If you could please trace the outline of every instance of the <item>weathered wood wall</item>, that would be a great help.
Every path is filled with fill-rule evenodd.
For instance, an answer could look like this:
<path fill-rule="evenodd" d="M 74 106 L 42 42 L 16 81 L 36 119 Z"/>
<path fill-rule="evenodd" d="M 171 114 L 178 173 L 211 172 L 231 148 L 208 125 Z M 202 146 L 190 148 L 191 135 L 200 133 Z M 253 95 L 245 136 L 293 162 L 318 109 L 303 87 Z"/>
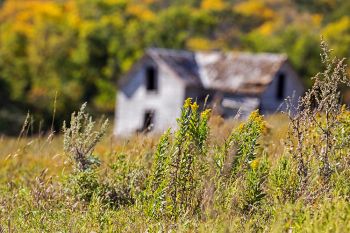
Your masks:
<path fill-rule="evenodd" d="M 117 136 L 126 136 L 134 133 L 143 126 L 144 120 L 144 113 L 148 110 L 154 110 L 154 131 L 162 131 L 172 126 L 176 126 L 176 118 L 179 116 L 185 95 L 185 88 L 184 83 L 175 76 L 174 73 L 165 66 L 157 66 L 150 58 L 129 79 L 130 81 L 121 87 L 117 96 L 114 133 Z M 154 92 L 147 91 L 145 83 L 145 68 L 150 65 L 156 66 L 158 74 L 158 90 Z"/>
<path fill-rule="evenodd" d="M 271 114 L 277 111 L 282 111 L 286 110 L 286 105 L 284 99 L 290 96 L 291 98 L 294 94 L 294 98 L 293 101 L 296 105 L 299 97 L 304 93 L 304 88 L 302 83 L 298 76 L 293 69 L 289 63 L 290 62 L 285 62 L 281 67 L 279 71 L 285 74 L 284 98 L 280 100 L 276 98 L 277 92 L 277 85 L 278 79 L 275 77 L 261 97 L 261 102 L 260 109 L 262 114 Z"/>

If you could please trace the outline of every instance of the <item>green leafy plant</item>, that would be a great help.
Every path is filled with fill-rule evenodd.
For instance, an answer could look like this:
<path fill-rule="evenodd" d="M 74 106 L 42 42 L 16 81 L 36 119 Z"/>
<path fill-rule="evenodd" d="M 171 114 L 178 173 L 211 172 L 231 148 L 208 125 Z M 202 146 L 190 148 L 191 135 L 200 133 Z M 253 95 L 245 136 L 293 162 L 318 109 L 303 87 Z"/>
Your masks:
<path fill-rule="evenodd" d="M 160 139 L 157 149 L 154 155 L 153 163 L 152 168 L 152 172 L 148 182 L 148 186 L 146 191 L 147 199 L 149 200 L 147 210 L 149 215 L 154 218 L 158 219 L 162 217 L 166 214 L 166 202 L 170 200 L 166 200 L 167 190 L 169 165 L 170 135 L 170 130 L 168 130 Z"/>
<path fill-rule="evenodd" d="M 103 201 L 108 203 L 112 208 L 118 208 L 122 206 L 126 206 L 131 205 L 135 203 L 138 197 L 145 189 L 145 183 L 146 175 L 143 167 L 136 164 L 132 161 L 127 160 L 125 154 L 122 153 L 117 155 L 117 159 L 114 163 L 110 165 L 111 170 L 111 174 L 108 178 L 104 178 L 102 186 L 102 190 L 101 194 L 103 197 Z"/>
<path fill-rule="evenodd" d="M 258 139 L 262 136 L 263 132 L 266 127 L 263 118 L 258 113 L 258 111 L 254 111 L 249 117 L 247 121 L 241 124 L 238 128 L 233 130 L 229 137 L 225 140 L 224 145 L 220 147 L 215 156 L 215 162 L 218 169 L 219 174 L 229 177 L 235 177 L 237 173 L 244 169 L 256 158 L 257 152 L 259 148 L 259 144 Z"/>
<path fill-rule="evenodd" d="M 266 159 L 262 159 L 262 153 L 259 153 L 260 148 L 259 141 L 266 127 L 262 116 L 257 111 L 253 111 L 246 122 L 242 123 L 238 128 L 234 129 L 223 145 L 218 151 L 215 157 L 215 162 L 217 170 L 216 195 L 216 202 L 219 208 L 223 207 L 227 209 L 240 207 L 238 208 L 248 213 L 265 195 L 262 187 L 266 180 L 268 168 Z"/>
<path fill-rule="evenodd" d="M 89 170 L 84 171 L 80 172 L 77 172 L 69 176 L 68 183 L 68 188 L 69 188 L 76 199 L 86 203 L 88 203 L 92 200 L 95 195 L 99 195 L 100 189 L 100 184 L 99 177 L 96 171 L 91 169 Z"/>
<path fill-rule="evenodd" d="M 204 175 L 206 168 L 207 145 L 205 143 L 209 133 L 208 123 L 210 110 L 206 110 L 200 113 L 198 104 L 190 99 L 186 99 L 181 114 L 177 121 L 178 125 L 173 144 L 170 147 L 170 131 L 167 131 L 162 137 L 155 153 L 152 172 L 148 190 L 151 200 L 148 205 L 150 215 L 154 217 L 168 217 L 174 220 L 185 214 L 194 214 L 198 212 L 200 207 Z"/>
<path fill-rule="evenodd" d="M 272 197 L 278 202 L 284 203 L 288 201 L 293 203 L 297 200 L 299 187 L 298 176 L 296 167 L 292 160 L 285 156 L 282 156 L 277 162 L 276 166 L 272 169 L 269 176 L 269 190 Z"/>
<path fill-rule="evenodd" d="M 253 160 L 250 165 L 250 166 L 238 182 L 241 186 L 238 191 L 238 195 L 240 196 L 239 202 L 239 206 L 240 210 L 247 214 L 257 210 L 263 199 L 266 195 L 265 184 L 266 183 L 269 171 L 269 165 L 266 157 L 261 157 L 261 158 Z"/>

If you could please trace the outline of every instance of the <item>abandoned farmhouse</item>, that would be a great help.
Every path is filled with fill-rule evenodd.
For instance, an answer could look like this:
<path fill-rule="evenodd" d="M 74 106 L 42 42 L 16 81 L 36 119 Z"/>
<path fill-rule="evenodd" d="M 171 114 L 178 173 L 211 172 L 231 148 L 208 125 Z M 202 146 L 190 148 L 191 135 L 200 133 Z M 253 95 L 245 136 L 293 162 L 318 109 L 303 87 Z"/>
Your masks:
<path fill-rule="evenodd" d="M 198 52 L 153 48 L 147 50 L 144 55 L 136 62 L 128 73 L 120 80 L 116 106 L 114 134 L 118 136 L 125 136 L 148 130 L 161 131 L 176 125 L 176 119 L 180 113 L 185 98 L 192 97 L 202 106 L 207 97 L 208 106 L 225 118 L 234 117 L 238 113 L 243 117 L 247 116 L 252 110 L 259 109 L 262 114 L 271 114 L 285 109 L 285 98 L 293 95 L 293 101 L 297 101 L 298 97 L 303 94 L 304 89 L 301 81 L 288 61 L 286 55 L 265 53 L 255 54 L 250 53 Z"/>

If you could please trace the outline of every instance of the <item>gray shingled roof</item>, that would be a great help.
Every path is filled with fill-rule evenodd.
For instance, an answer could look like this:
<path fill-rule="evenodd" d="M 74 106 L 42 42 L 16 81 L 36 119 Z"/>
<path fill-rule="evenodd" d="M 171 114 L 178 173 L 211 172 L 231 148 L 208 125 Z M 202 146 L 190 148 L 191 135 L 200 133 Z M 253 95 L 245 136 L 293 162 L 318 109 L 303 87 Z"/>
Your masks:
<path fill-rule="evenodd" d="M 176 73 L 186 84 L 193 85 L 199 85 L 209 89 L 214 89 L 238 93 L 258 94 L 264 91 L 267 86 L 272 80 L 276 73 L 287 59 L 285 55 L 280 54 L 262 53 L 257 54 L 233 52 L 229 53 L 217 52 L 192 52 L 180 50 L 174 50 L 154 48 L 145 52 L 156 61 L 166 65 Z"/>
<path fill-rule="evenodd" d="M 162 62 L 170 68 L 185 82 L 190 85 L 201 85 L 200 76 L 198 72 L 198 67 L 197 63 L 195 59 L 195 53 L 187 51 L 155 48 L 147 49 L 147 55 L 151 56 L 156 62 Z"/>

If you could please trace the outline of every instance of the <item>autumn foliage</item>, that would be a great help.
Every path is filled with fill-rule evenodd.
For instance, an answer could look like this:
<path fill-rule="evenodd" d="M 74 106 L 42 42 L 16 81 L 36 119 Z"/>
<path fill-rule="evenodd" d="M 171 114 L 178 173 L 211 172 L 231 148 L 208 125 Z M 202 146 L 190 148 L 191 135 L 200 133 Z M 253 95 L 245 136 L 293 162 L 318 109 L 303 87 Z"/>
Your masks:
<path fill-rule="evenodd" d="M 116 86 L 116 82 L 142 54 L 146 46 L 205 50 L 219 49 L 224 50 L 247 50 L 257 52 L 276 52 L 287 53 L 292 63 L 302 77 L 308 77 L 317 72 L 320 66 L 318 60 L 319 51 L 318 44 L 320 35 L 324 36 L 339 57 L 349 57 L 350 45 L 350 19 L 347 15 L 350 9 L 349 1 L 338 1 L 334 0 L 314 1 L 250 0 L 246 1 L 208 0 L 102 0 L 95 1 L 83 0 L 28 0 L 24 1 L 12 0 L 0 1 L 0 119 L 1 125 L 13 125 L 13 129 L 18 129 L 28 110 L 36 116 L 36 127 L 46 128 L 51 122 L 54 114 L 56 119 L 63 120 L 84 101 L 91 103 L 91 110 L 96 113 L 112 113 L 114 109 Z M 12 131 L 7 127 L 0 126 L 1 131 Z M 305 79 L 305 83 L 309 84 L 311 80 Z M 55 124 L 57 130 L 60 123 Z"/>

